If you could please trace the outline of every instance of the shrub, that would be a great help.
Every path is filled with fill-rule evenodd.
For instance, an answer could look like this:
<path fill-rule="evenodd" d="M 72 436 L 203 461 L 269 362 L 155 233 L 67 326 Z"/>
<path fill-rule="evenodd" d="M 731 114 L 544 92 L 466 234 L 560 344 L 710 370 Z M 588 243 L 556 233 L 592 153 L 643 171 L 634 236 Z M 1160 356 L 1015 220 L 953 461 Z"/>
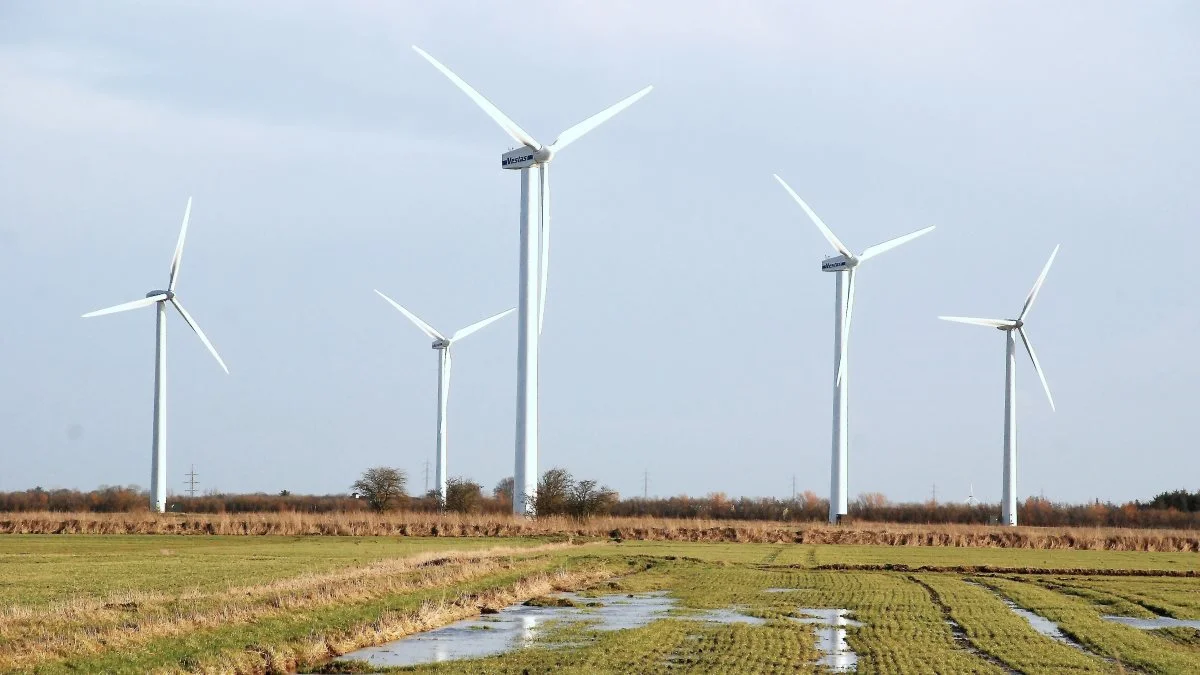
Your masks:
<path fill-rule="evenodd" d="M 462 513 L 479 513 L 482 509 L 483 498 L 481 485 L 464 477 L 451 477 L 447 482 L 445 506 L 446 510 Z"/>

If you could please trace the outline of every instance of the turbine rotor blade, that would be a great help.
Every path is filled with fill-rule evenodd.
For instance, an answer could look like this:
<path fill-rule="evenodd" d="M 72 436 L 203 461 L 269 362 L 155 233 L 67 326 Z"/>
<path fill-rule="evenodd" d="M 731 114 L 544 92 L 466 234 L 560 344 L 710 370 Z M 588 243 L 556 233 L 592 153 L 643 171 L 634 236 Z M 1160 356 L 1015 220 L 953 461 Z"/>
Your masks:
<path fill-rule="evenodd" d="M 515 311 L 515 308 L 513 308 L 492 316 L 463 328 L 456 332 L 450 340 L 452 344 L 478 331 L 492 323 Z"/>
<path fill-rule="evenodd" d="M 192 204 L 192 197 L 189 196 L 187 203 L 179 237 L 175 251 L 172 259 L 169 278 L 168 290 L 174 291 L 176 286 L 181 265 L 182 257 Z"/>
<path fill-rule="evenodd" d="M 1022 326 L 1018 331 L 1029 356 L 1040 379 L 1052 409 L 1055 410 L 1055 405 L 1047 380 L 1034 351 L 1024 328 Z"/>
<path fill-rule="evenodd" d="M 853 312 L 855 295 L 855 279 L 856 273 L 853 268 L 844 273 L 848 274 L 847 282 L 848 286 L 847 293 L 848 296 L 842 328 L 842 343 L 841 356 L 836 378 L 836 382 L 839 386 L 842 381 L 844 371 L 847 365 L 848 341 Z"/>
<path fill-rule="evenodd" d="M 1018 320 L 1023 320 L 1029 312 L 1036 298 L 1052 264 L 1059 250 L 1060 245 L 1056 245 L 1049 259 L 1041 272 L 1029 294 L 1022 310 L 1018 317 Z"/>
<path fill-rule="evenodd" d="M 947 316 L 938 316 L 939 319 L 948 321 L 996 328 L 1009 327 L 1016 327 L 1016 322 L 1012 320 L 1005 320 L 967 317 Z"/>
<path fill-rule="evenodd" d="M 481 108 L 507 133 L 515 140 L 520 143 L 531 147 L 535 150 L 539 150 L 543 147 L 510 118 L 497 107 L 449 69 L 419 47 L 413 44 L 412 48 L 449 79 Z"/>
<path fill-rule="evenodd" d="M 165 293 L 152 296 L 91 312 L 82 315 L 82 318 L 88 318 L 131 310 L 149 306 L 169 298 Z"/>
<path fill-rule="evenodd" d="M 376 289 L 375 292 L 403 314 L 415 325 L 431 339 L 439 340 L 446 340 L 444 336 L 414 314 L 386 295 Z"/>
<path fill-rule="evenodd" d="M 539 297 L 538 322 L 538 334 L 540 335 L 543 327 L 548 285 L 548 267 L 550 247 L 550 194 L 549 175 L 550 163 L 546 162 L 539 166 L 541 181 L 541 191 L 540 228 L 539 232 L 541 245 L 539 262 L 540 276 L 538 291 Z"/>
<path fill-rule="evenodd" d="M 569 128 L 561 134 L 548 148 L 552 151 L 557 151 L 566 147 L 645 96 L 653 89 L 652 85 L 645 88 L 602 111 Z"/>
<path fill-rule="evenodd" d="M 174 297 L 169 300 L 186 322 L 197 335 L 206 348 L 217 361 L 224 371 L 228 374 L 229 370 L 225 363 L 219 355 L 215 348 L 199 326 L 191 316 L 184 308 L 177 298 Z"/>
<path fill-rule="evenodd" d="M 935 226 L 930 226 L 911 233 L 867 248 L 863 252 L 859 257 L 859 261 L 864 261 L 901 245 L 919 237 L 935 229 Z"/>
<path fill-rule="evenodd" d="M 858 260 L 850 251 L 823 222 L 807 204 L 779 175 L 775 174 L 775 178 L 802 208 L 818 228 L 827 240 L 838 252 L 847 257 L 848 260 Z"/>

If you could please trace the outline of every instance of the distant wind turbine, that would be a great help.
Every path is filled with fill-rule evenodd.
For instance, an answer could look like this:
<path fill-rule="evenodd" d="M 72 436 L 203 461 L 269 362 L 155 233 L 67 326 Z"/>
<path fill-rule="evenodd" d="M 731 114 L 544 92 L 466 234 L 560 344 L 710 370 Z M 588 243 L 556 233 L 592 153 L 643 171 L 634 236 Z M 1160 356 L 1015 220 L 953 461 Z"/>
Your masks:
<path fill-rule="evenodd" d="M 228 368 L 200 327 L 184 308 L 175 292 L 179 274 L 192 203 L 189 196 L 179 237 L 170 267 L 169 282 L 166 290 L 155 290 L 147 293 L 145 298 L 84 314 L 86 318 L 126 311 L 156 305 L 156 345 L 154 410 L 152 435 L 153 449 L 151 471 L 151 508 L 157 512 L 164 512 L 166 507 L 166 320 L 168 303 L 174 307 L 227 374 Z"/>
<path fill-rule="evenodd" d="M 542 328 L 547 290 L 550 237 L 550 164 L 557 153 L 637 101 L 651 91 L 652 86 L 648 86 L 614 105 L 567 129 L 551 145 L 542 145 L 494 105 L 448 68 L 414 44 L 413 49 L 450 80 L 522 147 L 502 154 L 501 168 L 521 171 L 519 282 L 518 323 L 516 445 L 513 510 L 519 514 L 532 514 L 538 476 L 538 373 L 539 337 Z M 531 183 L 529 168 L 539 169 L 539 183 Z M 547 90 L 541 86 L 533 97 L 540 102 Z"/>
<path fill-rule="evenodd" d="M 1059 250 L 1056 246 L 1030 292 L 1020 313 L 1016 319 L 989 319 L 965 317 L 939 316 L 942 320 L 997 328 L 1006 334 L 1006 368 L 1004 414 L 1005 419 L 1003 436 L 1004 450 L 1002 518 L 1006 525 L 1017 525 L 1017 512 L 1016 481 L 1017 471 L 1015 387 L 1015 339 L 1013 333 L 1019 334 L 1044 389 L 1053 411 L 1054 403 L 1048 383 L 1025 329 L 1025 320 L 1044 282 L 1050 268 Z"/>
<path fill-rule="evenodd" d="M 375 290 L 377 294 L 398 310 L 433 341 L 432 348 L 438 351 L 439 364 L 438 373 L 438 396 L 436 446 L 436 483 L 439 502 L 445 505 L 447 480 L 447 407 L 452 361 L 450 346 L 516 310 L 510 309 L 470 325 L 456 332 L 452 337 L 448 338 L 382 292 Z"/>
<path fill-rule="evenodd" d="M 848 340 L 854 305 L 856 269 L 865 261 L 934 230 L 931 226 L 868 248 L 858 255 L 853 254 L 833 233 L 798 194 L 779 176 L 773 176 L 800 206 L 839 255 L 825 258 L 821 266 L 822 271 L 837 273 L 835 288 L 836 305 L 834 338 L 835 358 L 831 475 L 831 489 L 829 507 L 829 522 L 835 523 L 848 512 Z"/>

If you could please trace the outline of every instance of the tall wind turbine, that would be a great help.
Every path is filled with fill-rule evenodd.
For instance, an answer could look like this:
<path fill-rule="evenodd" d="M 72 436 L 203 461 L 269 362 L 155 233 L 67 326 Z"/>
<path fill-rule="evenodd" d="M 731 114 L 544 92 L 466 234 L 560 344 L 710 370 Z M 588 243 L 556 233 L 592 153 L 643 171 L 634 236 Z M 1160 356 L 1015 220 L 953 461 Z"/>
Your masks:
<path fill-rule="evenodd" d="M 451 346 L 461 340 L 516 310 L 510 309 L 470 325 L 458 331 L 448 338 L 411 312 L 380 291 L 374 290 L 377 294 L 398 310 L 431 339 L 433 339 L 432 348 L 438 351 L 438 395 L 436 445 L 436 486 L 439 502 L 444 506 L 446 497 L 447 469 L 447 407 L 452 361 Z"/>
<path fill-rule="evenodd" d="M 537 483 L 538 431 L 538 368 L 539 338 L 543 323 L 547 286 L 550 237 L 550 164 L 558 152 L 634 103 L 653 89 L 649 86 L 566 130 L 551 145 L 542 145 L 488 100 L 436 59 L 415 45 L 413 49 L 449 79 L 521 146 L 502 155 L 501 168 L 521 171 L 517 381 L 516 442 L 513 509 L 517 514 L 532 514 Z M 538 183 L 532 183 L 529 171 L 538 168 Z"/>
<path fill-rule="evenodd" d="M 1007 525 L 1017 525 L 1017 510 L 1016 481 L 1017 471 L 1015 387 L 1015 356 L 1016 352 L 1014 332 L 1019 335 L 1044 388 L 1052 410 L 1054 410 L 1054 403 L 1048 383 L 1025 329 L 1025 320 L 1044 282 L 1059 249 L 1056 245 L 1030 292 L 1020 313 L 1016 319 L 992 319 L 946 316 L 939 316 L 942 320 L 997 328 L 1006 334 L 1006 362 L 1003 441 L 1004 445 L 1002 520 Z"/>
<path fill-rule="evenodd" d="M 801 207 L 839 255 L 823 259 L 821 266 L 822 271 L 836 273 L 835 296 L 834 366 L 832 452 L 831 465 L 831 487 L 829 507 L 829 523 L 835 523 L 848 512 L 848 340 L 854 304 L 856 268 L 864 262 L 878 255 L 932 231 L 935 227 L 931 226 L 868 248 L 856 256 L 842 243 L 814 212 L 783 179 L 776 175 L 774 177 Z"/>
<path fill-rule="evenodd" d="M 152 433 L 153 450 L 151 469 L 151 508 L 157 512 L 164 512 L 166 508 L 166 330 L 167 303 L 174 307 L 227 374 L 228 368 L 200 327 L 182 305 L 175 291 L 178 279 L 192 203 L 189 196 L 178 241 L 171 263 L 167 290 L 155 290 L 147 293 L 145 298 L 84 314 L 84 318 L 104 315 L 156 305 L 156 343 L 154 409 Z"/>

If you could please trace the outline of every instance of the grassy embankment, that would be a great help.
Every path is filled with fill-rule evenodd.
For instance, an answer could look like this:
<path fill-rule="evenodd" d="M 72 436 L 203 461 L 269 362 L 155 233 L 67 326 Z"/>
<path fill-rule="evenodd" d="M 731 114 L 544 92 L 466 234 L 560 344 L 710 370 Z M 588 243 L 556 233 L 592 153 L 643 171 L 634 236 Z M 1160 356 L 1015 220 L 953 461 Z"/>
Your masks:
<path fill-rule="evenodd" d="M 357 513 L 310 514 L 300 513 L 195 514 L 25 512 L 0 514 L 0 534 L 131 534 L 276 535 L 496 537 L 563 536 L 617 540 L 776 543 L 1095 550 L 1124 551 L 1200 552 L 1200 530 L 1149 530 L 1110 528 L 1062 528 L 1004 527 L 973 525 L 916 525 L 867 522 L 842 525 L 753 521 L 597 517 L 584 522 L 562 517 L 528 519 L 494 515 L 464 515 L 404 512 L 385 514 Z"/>

